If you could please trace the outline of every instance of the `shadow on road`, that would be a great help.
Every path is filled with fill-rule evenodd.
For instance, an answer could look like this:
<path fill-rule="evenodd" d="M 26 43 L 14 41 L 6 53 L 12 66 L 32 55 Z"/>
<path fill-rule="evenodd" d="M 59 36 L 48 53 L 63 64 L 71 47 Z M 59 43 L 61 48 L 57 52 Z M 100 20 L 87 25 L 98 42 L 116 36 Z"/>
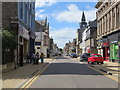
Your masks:
<path fill-rule="evenodd" d="M 43 73 L 42 75 L 52 75 L 63 74 L 67 74 L 82 75 L 104 75 L 100 73 L 99 73 L 88 67 L 89 66 L 85 64 L 73 63 L 52 63 Z"/>

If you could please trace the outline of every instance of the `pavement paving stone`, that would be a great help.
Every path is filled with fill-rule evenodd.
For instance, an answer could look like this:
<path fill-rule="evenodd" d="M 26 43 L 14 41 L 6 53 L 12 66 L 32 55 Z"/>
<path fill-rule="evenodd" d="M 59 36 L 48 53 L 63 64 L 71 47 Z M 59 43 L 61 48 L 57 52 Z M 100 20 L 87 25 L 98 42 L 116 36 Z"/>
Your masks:
<path fill-rule="evenodd" d="M 112 62 L 104 62 L 104 64 L 94 65 L 92 65 L 93 67 L 97 69 L 106 71 L 108 73 L 113 74 L 111 75 L 117 79 L 120 79 L 118 78 L 120 74 L 120 64 Z"/>
<path fill-rule="evenodd" d="M 16 69 L 6 72 L 2 73 L 2 88 L 14 88 L 18 86 L 20 85 L 18 84 L 23 84 L 21 83 L 28 79 L 28 77 L 29 77 L 34 74 L 37 70 L 39 70 L 45 65 L 48 63 L 52 62 L 53 61 L 53 57 L 51 60 L 51 58 L 47 58 L 44 60 L 44 64 L 35 65 L 31 64 L 24 65 L 23 67 L 20 67 Z"/>

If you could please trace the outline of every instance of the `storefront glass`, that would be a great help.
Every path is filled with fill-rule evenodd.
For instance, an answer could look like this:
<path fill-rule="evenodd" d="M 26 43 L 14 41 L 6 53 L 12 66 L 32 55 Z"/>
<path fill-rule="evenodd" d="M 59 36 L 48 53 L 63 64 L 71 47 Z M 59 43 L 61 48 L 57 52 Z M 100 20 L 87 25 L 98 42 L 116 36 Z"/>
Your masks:
<path fill-rule="evenodd" d="M 113 59 L 118 60 L 119 59 L 118 54 L 119 54 L 118 51 L 118 45 L 116 44 L 111 44 L 110 47 L 110 59 Z"/>

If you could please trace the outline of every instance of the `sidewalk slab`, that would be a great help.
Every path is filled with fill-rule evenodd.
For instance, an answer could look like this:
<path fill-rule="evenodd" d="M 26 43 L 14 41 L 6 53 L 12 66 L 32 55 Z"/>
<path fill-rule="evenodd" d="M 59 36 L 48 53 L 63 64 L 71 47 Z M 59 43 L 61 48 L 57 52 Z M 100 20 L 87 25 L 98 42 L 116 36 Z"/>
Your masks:
<path fill-rule="evenodd" d="M 39 70 L 43 69 L 41 68 L 53 61 L 53 59 L 45 58 L 47 59 L 45 59 L 43 64 L 39 63 L 38 65 L 36 64 L 37 65 L 29 64 L 25 65 L 22 67 L 20 67 L 16 69 L 6 72 L 2 73 L 2 88 L 16 88 L 20 85 L 25 81 L 28 79 L 30 79 L 30 77 L 32 77 L 35 73 L 36 72 Z"/>
<path fill-rule="evenodd" d="M 120 64 L 112 62 L 104 62 L 104 64 L 98 64 L 100 65 L 96 64 L 94 64 L 91 66 L 97 69 L 107 73 L 111 75 L 118 80 L 120 73 Z"/>

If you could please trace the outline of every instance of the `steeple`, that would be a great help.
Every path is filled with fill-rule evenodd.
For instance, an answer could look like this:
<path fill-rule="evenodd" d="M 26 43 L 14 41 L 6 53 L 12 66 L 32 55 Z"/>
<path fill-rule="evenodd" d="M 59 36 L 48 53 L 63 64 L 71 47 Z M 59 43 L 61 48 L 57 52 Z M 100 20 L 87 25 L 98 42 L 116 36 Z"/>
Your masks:
<path fill-rule="evenodd" d="M 84 22 L 86 21 L 84 12 L 83 10 L 82 17 L 81 21 Z"/>
<path fill-rule="evenodd" d="M 45 25 L 47 25 L 47 16 L 45 19 Z"/>
<path fill-rule="evenodd" d="M 80 29 L 85 29 L 87 25 L 87 23 L 85 17 L 84 11 L 83 11 L 81 20 L 80 25 Z"/>

